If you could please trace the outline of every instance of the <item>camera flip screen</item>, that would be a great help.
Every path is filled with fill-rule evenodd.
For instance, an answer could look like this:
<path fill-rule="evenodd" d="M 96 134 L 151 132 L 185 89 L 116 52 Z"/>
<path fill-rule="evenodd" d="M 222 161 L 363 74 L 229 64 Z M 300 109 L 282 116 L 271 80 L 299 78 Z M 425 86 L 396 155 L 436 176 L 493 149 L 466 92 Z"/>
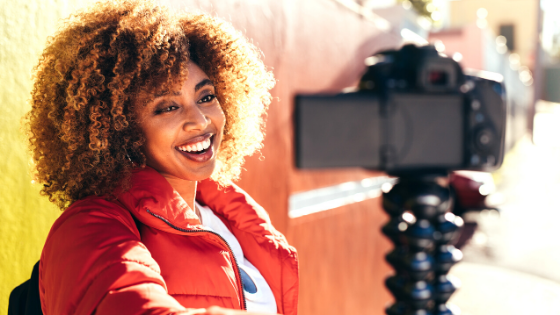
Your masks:
<path fill-rule="evenodd" d="M 296 133 L 296 163 L 299 168 L 307 168 L 362 167 L 375 168 L 380 166 L 379 148 L 381 144 L 380 121 L 379 113 L 380 107 L 378 101 L 367 94 L 357 93 L 351 93 L 332 96 L 296 96 L 295 123 Z"/>
<path fill-rule="evenodd" d="M 387 169 L 430 168 L 434 167 L 449 169 L 459 168 L 464 162 L 463 142 L 464 138 L 463 99 L 461 95 L 440 95 L 436 96 L 428 94 L 394 94 L 391 99 L 393 109 L 393 113 L 388 121 L 388 141 L 394 148 L 396 152 L 395 166 L 388 165 Z"/>
<path fill-rule="evenodd" d="M 296 101 L 295 118 L 296 126 L 296 163 L 299 168 L 361 167 L 388 170 L 402 170 L 424 168 L 459 168 L 464 162 L 463 144 L 464 140 L 463 101 L 462 95 L 452 94 L 446 96 L 425 94 L 393 94 L 387 101 L 386 106 L 382 106 L 378 98 L 373 97 L 368 93 L 349 93 L 333 96 L 297 96 Z"/>

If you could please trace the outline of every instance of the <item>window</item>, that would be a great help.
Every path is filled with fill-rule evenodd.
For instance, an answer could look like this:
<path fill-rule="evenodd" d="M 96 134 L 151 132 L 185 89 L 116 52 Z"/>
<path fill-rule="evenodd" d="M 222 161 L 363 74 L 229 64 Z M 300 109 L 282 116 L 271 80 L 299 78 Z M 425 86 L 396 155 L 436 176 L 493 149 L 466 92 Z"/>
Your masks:
<path fill-rule="evenodd" d="M 504 25 L 500 25 L 499 34 L 503 36 L 507 39 L 506 45 L 509 51 L 514 51 L 515 49 L 515 35 L 514 37 L 515 32 L 514 31 L 515 29 L 513 24 L 502 24 Z"/>

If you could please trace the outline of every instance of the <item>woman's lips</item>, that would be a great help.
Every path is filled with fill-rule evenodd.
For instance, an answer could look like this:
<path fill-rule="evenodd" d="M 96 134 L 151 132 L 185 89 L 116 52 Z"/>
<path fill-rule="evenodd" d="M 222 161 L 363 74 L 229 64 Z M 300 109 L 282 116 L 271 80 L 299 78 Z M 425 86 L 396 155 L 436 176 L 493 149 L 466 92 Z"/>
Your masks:
<path fill-rule="evenodd" d="M 192 143 L 182 145 L 177 147 L 178 150 L 183 151 L 194 153 L 202 151 L 207 149 L 211 144 L 211 138 L 209 137 L 204 140 L 195 142 L 190 142 Z"/>
<path fill-rule="evenodd" d="M 208 139 L 210 139 L 215 134 L 211 133 L 207 133 L 202 135 L 194 137 L 190 139 L 184 143 L 180 145 L 176 146 L 176 148 L 180 150 L 184 149 L 183 147 L 195 145 L 198 143 L 201 143 Z"/>
<path fill-rule="evenodd" d="M 205 136 L 198 137 L 187 143 L 176 147 L 176 150 L 184 156 L 189 159 L 196 162 L 205 162 L 209 160 L 214 156 L 213 144 L 214 136 L 209 135 Z"/>

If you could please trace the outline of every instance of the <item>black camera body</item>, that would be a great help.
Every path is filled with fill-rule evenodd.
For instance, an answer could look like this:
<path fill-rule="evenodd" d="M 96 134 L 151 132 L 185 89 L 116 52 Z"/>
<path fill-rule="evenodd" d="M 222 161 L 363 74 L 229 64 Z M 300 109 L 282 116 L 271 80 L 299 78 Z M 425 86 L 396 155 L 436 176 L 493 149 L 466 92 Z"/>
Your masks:
<path fill-rule="evenodd" d="M 505 88 L 502 82 L 483 75 L 466 75 L 457 62 L 438 53 L 433 46 L 421 46 L 407 45 L 398 50 L 385 51 L 368 58 L 369 67 L 361 79 L 358 91 L 334 95 L 297 95 L 295 102 L 295 123 L 296 167 L 301 168 L 319 168 L 360 167 L 385 171 L 392 174 L 416 172 L 424 173 L 457 170 L 492 171 L 501 165 L 504 153 L 506 114 Z"/>

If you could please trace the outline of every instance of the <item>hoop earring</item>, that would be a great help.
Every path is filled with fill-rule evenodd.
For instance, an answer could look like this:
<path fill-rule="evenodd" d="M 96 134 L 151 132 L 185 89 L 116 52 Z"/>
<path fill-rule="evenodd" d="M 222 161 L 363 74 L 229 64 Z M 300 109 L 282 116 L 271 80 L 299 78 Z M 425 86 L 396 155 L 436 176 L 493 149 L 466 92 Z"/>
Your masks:
<path fill-rule="evenodd" d="M 129 161 L 133 164 L 135 164 L 132 160 L 128 153 L 127 149 L 125 147 L 125 155 Z"/>

